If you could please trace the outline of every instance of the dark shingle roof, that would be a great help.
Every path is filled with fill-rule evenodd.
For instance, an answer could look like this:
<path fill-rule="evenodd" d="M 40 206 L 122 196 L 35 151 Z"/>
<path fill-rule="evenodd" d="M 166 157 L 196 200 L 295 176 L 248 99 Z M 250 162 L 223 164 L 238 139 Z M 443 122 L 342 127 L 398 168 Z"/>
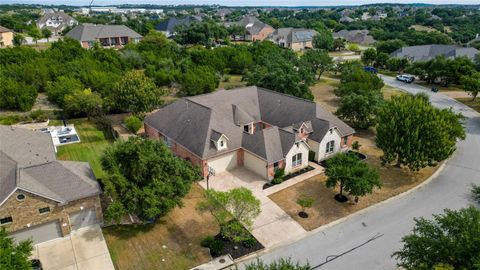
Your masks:
<path fill-rule="evenodd" d="M 181 99 L 161 109 L 145 118 L 145 123 L 182 145 L 201 158 L 207 158 L 242 147 L 270 161 L 276 159 L 286 149 L 290 149 L 295 140 L 295 136 L 291 129 L 292 125 L 305 122 L 311 125 L 312 133 L 310 138 L 320 140 L 329 128 L 337 127 L 342 136 L 354 134 L 354 130 L 342 121 L 313 102 L 257 87 L 253 86 L 227 90 L 219 90 L 213 93 Z M 243 125 L 252 119 L 256 122 L 262 121 L 275 127 L 261 130 L 251 135 L 243 132 Z M 216 137 L 215 133 L 223 134 L 229 138 L 227 150 L 218 151 L 210 142 L 210 138 Z M 238 121 L 239 107 L 247 116 L 247 120 Z M 285 147 L 286 142 L 291 145 Z"/>
<path fill-rule="evenodd" d="M 169 18 L 166 20 L 156 25 L 155 28 L 156 30 L 161 31 L 175 32 L 177 26 L 183 26 L 187 27 L 191 25 L 193 23 L 202 20 L 197 17 L 191 16 L 186 16 L 188 17 L 180 18 L 180 19 L 173 17 Z"/>
<path fill-rule="evenodd" d="M 13 31 L 5 27 L 1 26 L 0 27 L 0 33 L 13 32 Z"/>
<path fill-rule="evenodd" d="M 279 28 L 269 35 L 268 39 L 275 41 L 283 40 L 288 43 L 308 42 L 313 40 L 314 36 L 318 33 L 316 31 L 311 29 L 295 28 Z"/>
<path fill-rule="evenodd" d="M 365 45 L 370 45 L 374 43 L 375 43 L 375 39 L 370 35 L 368 30 L 353 30 L 349 31 L 344 29 L 337 32 L 333 33 L 333 37 L 336 38 L 342 38 L 349 42 L 362 44 Z"/>
<path fill-rule="evenodd" d="M 271 26 L 265 23 L 264 23 L 257 18 L 253 16 L 247 16 L 236 22 L 227 22 L 226 24 L 227 26 L 234 25 L 238 25 L 244 27 L 249 34 L 251 35 L 255 35 L 259 34 L 261 30 L 267 27 L 272 28 Z"/>
<path fill-rule="evenodd" d="M 412 61 L 427 61 L 432 59 L 438 56 L 443 55 L 448 58 L 466 57 L 473 60 L 476 54 L 480 53 L 477 49 L 473 48 L 467 48 L 454 45 L 421 45 L 419 46 L 415 46 L 403 47 L 397 50 L 390 54 L 391 57 L 395 57 L 406 58 Z"/>
<path fill-rule="evenodd" d="M 89 165 L 87 162 L 60 161 L 56 161 L 55 152 L 52 140 L 49 134 L 20 128 L 14 128 L 0 125 L 0 203 L 1 205 L 16 188 L 63 203 L 100 194 L 101 190 Z"/>
<path fill-rule="evenodd" d="M 133 30 L 124 25 L 117 25 L 85 24 L 81 24 L 83 25 L 78 25 L 66 34 L 66 36 L 75 39 L 79 41 L 94 41 L 100 38 L 113 37 L 123 37 L 138 38 L 142 38 L 142 36 Z"/>

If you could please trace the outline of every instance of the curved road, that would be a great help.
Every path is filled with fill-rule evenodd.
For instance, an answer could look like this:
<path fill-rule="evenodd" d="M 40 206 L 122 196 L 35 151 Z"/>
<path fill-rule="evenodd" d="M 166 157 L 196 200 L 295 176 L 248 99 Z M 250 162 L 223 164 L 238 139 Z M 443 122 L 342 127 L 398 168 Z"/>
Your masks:
<path fill-rule="evenodd" d="M 396 262 L 390 255 L 401 247 L 401 238 L 412 231 L 414 217 L 429 217 L 433 214 L 442 212 L 444 208 L 457 209 L 474 203 L 470 196 L 470 183 L 480 184 L 480 114 L 440 93 L 431 93 L 427 88 L 412 84 L 404 84 L 390 77 L 382 76 L 386 84 L 399 88 L 414 94 L 421 92 L 429 94 L 433 105 L 441 108 L 450 107 L 466 116 L 466 128 L 467 136 L 465 140 L 458 143 L 456 152 L 446 163 L 443 170 L 429 183 L 408 194 L 371 208 L 361 214 L 353 216 L 338 224 L 311 232 L 304 238 L 293 243 L 270 250 L 259 257 L 264 261 L 270 262 L 279 258 L 286 258 L 291 257 L 293 261 L 309 262 L 311 266 L 319 266 L 315 269 L 349 270 L 354 269 L 368 270 L 383 269 L 396 269 Z M 335 258 L 338 254 L 344 254 Z M 329 262 L 325 263 L 328 258 Z"/>

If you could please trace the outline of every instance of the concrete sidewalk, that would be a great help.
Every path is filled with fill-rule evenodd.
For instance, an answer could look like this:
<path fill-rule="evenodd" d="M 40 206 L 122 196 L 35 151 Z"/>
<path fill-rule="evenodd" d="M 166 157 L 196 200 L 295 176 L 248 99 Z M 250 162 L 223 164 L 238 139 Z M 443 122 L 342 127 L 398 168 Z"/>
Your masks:
<path fill-rule="evenodd" d="M 314 170 L 287 181 L 277 186 L 264 190 L 263 186 L 267 181 L 260 176 L 244 168 L 237 168 L 233 170 L 221 173 L 213 177 L 210 177 L 209 183 L 209 187 L 215 190 L 223 191 L 227 191 L 234 188 L 243 187 L 250 189 L 256 198 L 260 200 L 261 204 L 261 214 L 255 219 L 251 232 L 265 248 L 270 248 L 303 236 L 307 232 L 301 226 L 277 205 L 267 196 L 311 177 L 322 172 L 321 167 L 317 165 Z M 199 183 L 202 187 L 206 188 L 206 181 L 204 180 Z"/>
<path fill-rule="evenodd" d="M 72 231 L 70 236 L 35 245 L 31 258 L 40 260 L 44 270 L 94 270 L 98 269 L 105 270 L 113 270 L 115 269 L 112 261 L 101 229 L 99 225 L 92 225 L 78 230 Z"/>

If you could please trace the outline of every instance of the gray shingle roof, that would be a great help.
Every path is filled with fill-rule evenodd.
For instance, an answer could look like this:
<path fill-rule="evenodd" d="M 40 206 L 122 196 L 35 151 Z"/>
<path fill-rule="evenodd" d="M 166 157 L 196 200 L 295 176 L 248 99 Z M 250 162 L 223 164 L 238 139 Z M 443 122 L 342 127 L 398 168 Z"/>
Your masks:
<path fill-rule="evenodd" d="M 89 165 L 87 162 L 60 161 L 56 161 L 55 152 L 52 140 L 49 134 L 20 128 L 14 128 L 0 125 L 0 204 L 4 202 L 13 191 L 18 188 L 56 201 L 62 203 L 67 203 L 71 201 L 92 196 L 99 194 L 101 190 Z"/>
<path fill-rule="evenodd" d="M 183 26 L 187 27 L 196 22 L 201 21 L 201 18 L 192 16 L 186 16 L 188 17 L 180 18 L 180 19 L 173 17 L 171 17 L 164 21 L 156 25 L 155 28 L 156 30 L 161 31 L 175 32 L 177 26 Z"/>
<path fill-rule="evenodd" d="M 288 43 L 308 42 L 313 40 L 314 36 L 318 33 L 316 31 L 311 29 L 295 28 L 281 28 L 277 29 L 272 33 L 268 37 L 270 40 L 278 42 L 278 41 L 282 40 Z"/>
<path fill-rule="evenodd" d="M 260 31 L 267 27 L 272 28 L 271 26 L 265 23 L 264 23 L 257 18 L 253 16 L 247 16 L 236 22 L 227 22 L 226 25 L 228 26 L 233 25 L 237 25 L 241 26 L 245 28 L 247 33 L 251 35 L 256 35 L 260 33 Z"/>
<path fill-rule="evenodd" d="M 80 41 L 94 41 L 100 38 L 115 37 L 123 37 L 138 38 L 142 38 L 142 36 L 133 30 L 124 25 L 116 25 L 86 24 L 78 25 L 66 34 L 66 36 Z"/>
<path fill-rule="evenodd" d="M 333 33 L 333 37 L 336 38 L 342 38 L 349 42 L 362 44 L 365 45 L 370 45 L 374 43 L 375 43 L 375 39 L 370 35 L 368 30 L 353 30 L 349 31 L 344 29 L 337 32 Z"/>
<path fill-rule="evenodd" d="M 0 27 L 0 33 L 13 32 L 13 31 L 5 27 L 1 26 Z"/>
<path fill-rule="evenodd" d="M 473 48 L 467 48 L 454 45 L 421 45 L 419 46 L 415 46 L 403 47 L 395 51 L 390 54 L 391 57 L 395 57 L 406 58 L 412 61 L 427 61 L 432 59 L 438 56 L 443 55 L 448 58 L 454 58 L 463 56 L 473 60 L 476 54 L 480 53 L 477 49 Z"/>
<path fill-rule="evenodd" d="M 295 141 L 291 126 L 298 123 L 310 121 L 312 130 L 311 138 L 320 141 L 327 130 L 332 127 L 337 127 L 343 136 L 354 134 L 354 130 L 342 121 L 313 102 L 257 87 L 253 86 L 227 90 L 219 90 L 213 93 L 191 97 L 183 98 L 151 114 L 145 118 L 145 123 L 159 131 L 163 134 L 185 147 L 202 159 L 208 158 L 222 153 L 243 147 L 256 154 L 270 161 L 276 158 L 288 147 L 283 144 Z M 237 124 L 235 111 L 240 111 L 232 108 L 241 108 L 244 113 L 248 114 L 248 120 L 252 119 L 256 122 L 265 122 L 276 128 L 266 129 L 255 132 L 252 136 L 244 132 L 242 124 Z M 218 151 L 211 143 L 212 132 L 225 134 L 229 139 L 227 150 Z"/>

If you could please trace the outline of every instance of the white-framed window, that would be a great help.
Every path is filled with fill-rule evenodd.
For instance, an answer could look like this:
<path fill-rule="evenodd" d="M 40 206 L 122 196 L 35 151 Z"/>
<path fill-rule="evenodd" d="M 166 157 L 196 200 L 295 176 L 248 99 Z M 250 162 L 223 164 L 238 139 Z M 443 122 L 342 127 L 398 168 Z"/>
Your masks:
<path fill-rule="evenodd" d="M 164 140 L 166 144 L 169 148 L 172 147 L 172 140 L 169 138 L 165 136 L 164 139 Z"/>
<path fill-rule="evenodd" d="M 13 222 L 13 220 L 11 216 L 3 218 L 0 219 L 0 225 L 9 224 Z"/>
<path fill-rule="evenodd" d="M 303 154 L 299 153 L 293 156 L 292 157 L 292 167 L 296 167 L 301 165 L 302 163 L 302 155 Z"/>
<path fill-rule="evenodd" d="M 273 165 L 274 172 L 275 170 L 276 172 L 279 168 L 279 162 L 275 162 Z"/>
<path fill-rule="evenodd" d="M 333 140 L 328 142 L 327 141 L 326 148 L 326 153 L 330 153 L 334 151 L 335 143 L 335 141 Z"/>

